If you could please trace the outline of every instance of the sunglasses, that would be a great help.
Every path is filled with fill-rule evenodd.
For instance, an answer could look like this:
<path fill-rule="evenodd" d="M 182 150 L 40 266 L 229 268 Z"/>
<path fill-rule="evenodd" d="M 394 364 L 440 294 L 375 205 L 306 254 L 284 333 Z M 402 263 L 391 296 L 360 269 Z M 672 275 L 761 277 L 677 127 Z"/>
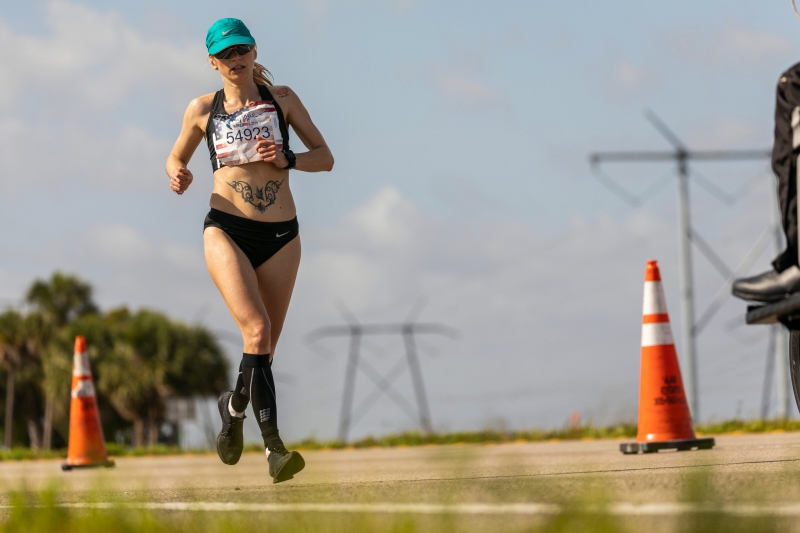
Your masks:
<path fill-rule="evenodd" d="M 254 47 L 253 45 L 238 44 L 240 45 L 234 45 L 224 49 L 218 53 L 213 55 L 215 58 L 223 60 L 229 59 L 235 51 L 240 57 L 250 52 Z"/>

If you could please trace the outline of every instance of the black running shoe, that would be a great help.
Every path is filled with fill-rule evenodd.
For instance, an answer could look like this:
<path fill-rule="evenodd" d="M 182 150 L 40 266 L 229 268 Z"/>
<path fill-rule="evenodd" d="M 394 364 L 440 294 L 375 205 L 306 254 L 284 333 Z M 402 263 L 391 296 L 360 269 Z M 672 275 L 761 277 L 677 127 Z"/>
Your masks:
<path fill-rule="evenodd" d="M 233 392 L 229 391 L 222 394 L 218 401 L 218 406 L 222 422 L 222 428 L 217 438 L 216 444 L 218 454 L 223 463 L 230 465 L 235 465 L 240 459 L 243 449 L 243 425 L 244 415 L 240 418 L 231 415 L 228 406 Z"/>
<path fill-rule="evenodd" d="M 295 474 L 303 470 L 305 463 L 301 455 L 295 451 L 289 451 L 280 443 L 270 447 L 270 452 L 268 458 L 270 476 L 273 477 L 273 483 L 279 483 L 293 478 Z"/>

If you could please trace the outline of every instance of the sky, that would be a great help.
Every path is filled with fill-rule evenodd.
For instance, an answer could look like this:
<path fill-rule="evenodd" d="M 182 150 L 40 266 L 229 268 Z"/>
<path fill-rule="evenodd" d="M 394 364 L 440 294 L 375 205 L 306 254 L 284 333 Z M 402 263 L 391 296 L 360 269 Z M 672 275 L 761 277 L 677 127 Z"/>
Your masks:
<path fill-rule="evenodd" d="M 642 113 L 652 109 L 692 149 L 771 148 L 775 84 L 781 72 L 800 59 L 800 25 L 787 2 L 727 1 L 648 3 L 623 0 L 593 4 L 511 1 L 494 3 L 412 0 L 318 0 L 223 3 L 143 0 L 136 2 L 34 0 L 0 4 L 0 191 L 0 306 L 16 306 L 32 281 L 62 269 L 92 282 L 101 307 L 148 307 L 217 331 L 233 364 L 242 350 L 235 326 L 204 267 L 201 228 L 212 186 L 211 168 L 202 145 L 190 163 L 196 181 L 183 197 L 170 192 L 163 167 L 190 99 L 220 88 L 219 76 L 206 63 L 204 40 L 207 28 L 220 17 L 242 17 L 259 45 L 259 61 L 300 96 L 337 160 L 330 174 L 291 174 L 304 254 L 284 333 L 276 350 L 280 430 L 289 439 L 336 437 L 347 353 L 345 338 L 309 344 L 307 334 L 320 326 L 344 324 L 343 308 L 365 323 L 402 321 L 414 311 L 421 320 L 455 327 L 459 337 L 419 336 L 420 359 L 434 427 L 438 431 L 561 426 L 575 409 L 594 424 L 636 417 L 643 271 L 647 259 L 659 259 L 676 338 L 680 338 L 675 178 L 669 164 L 607 165 L 601 169 L 629 191 L 649 194 L 642 206 L 630 207 L 592 175 L 587 155 L 602 150 L 670 149 Z M 766 161 L 692 165 L 692 220 L 696 229 L 732 271 L 773 222 L 774 181 Z M 769 328 L 743 326 L 744 304 L 729 298 L 698 338 L 700 420 L 758 416 L 761 407 Z M 415 429 L 418 423 L 385 396 L 373 401 L 369 377 L 358 375 L 355 404 L 372 407 L 352 426 L 351 437 Z M 376 337 L 364 342 L 363 359 L 378 372 L 387 372 L 404 356 L 402 338 Z M 726 279 L 695 249 L 696 315 L 701 316 Z M 771 241 L 748 273 L 764 271 L 777 250 Z M 407 371 L 396 382 L 397 391 L 415 405 Z M 723 202 L 717 189 L 730 193 L 735 201 Z"/>

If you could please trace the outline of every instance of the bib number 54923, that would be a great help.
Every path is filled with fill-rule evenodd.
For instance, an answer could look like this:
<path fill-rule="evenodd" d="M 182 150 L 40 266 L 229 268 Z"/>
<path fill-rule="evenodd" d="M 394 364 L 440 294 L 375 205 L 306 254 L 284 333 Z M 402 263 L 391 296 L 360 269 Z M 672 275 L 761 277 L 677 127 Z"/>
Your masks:
<path fill-rule="evenodd" d="M 237 129 L 235 132 L 231 131 L 226 132 L 226 144 L 233 144 L 236 142 L 248 141 L 253 140 L 260 136 L 262 138 L 266 139 L 270 138 L 270 133 L 267 127 L 262 128 L 257 126 L 252 128 Z"/>

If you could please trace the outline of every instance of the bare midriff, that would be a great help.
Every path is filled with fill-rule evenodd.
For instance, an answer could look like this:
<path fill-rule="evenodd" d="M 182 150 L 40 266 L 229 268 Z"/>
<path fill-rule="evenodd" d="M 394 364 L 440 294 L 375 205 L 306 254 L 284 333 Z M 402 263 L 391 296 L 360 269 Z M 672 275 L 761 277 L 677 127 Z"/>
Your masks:
<path fill-rule="evenodd" d="M 214 172 L 214 187 L 210 201 L 210 207 L 233 215 L 264 222 L 277 222 L 291 220 L 296 216 L 296 208 L 290 188 L 289 170 L 281 169 L 270 162 L 258 161 L 241 165 L 221 168 Z"/>

